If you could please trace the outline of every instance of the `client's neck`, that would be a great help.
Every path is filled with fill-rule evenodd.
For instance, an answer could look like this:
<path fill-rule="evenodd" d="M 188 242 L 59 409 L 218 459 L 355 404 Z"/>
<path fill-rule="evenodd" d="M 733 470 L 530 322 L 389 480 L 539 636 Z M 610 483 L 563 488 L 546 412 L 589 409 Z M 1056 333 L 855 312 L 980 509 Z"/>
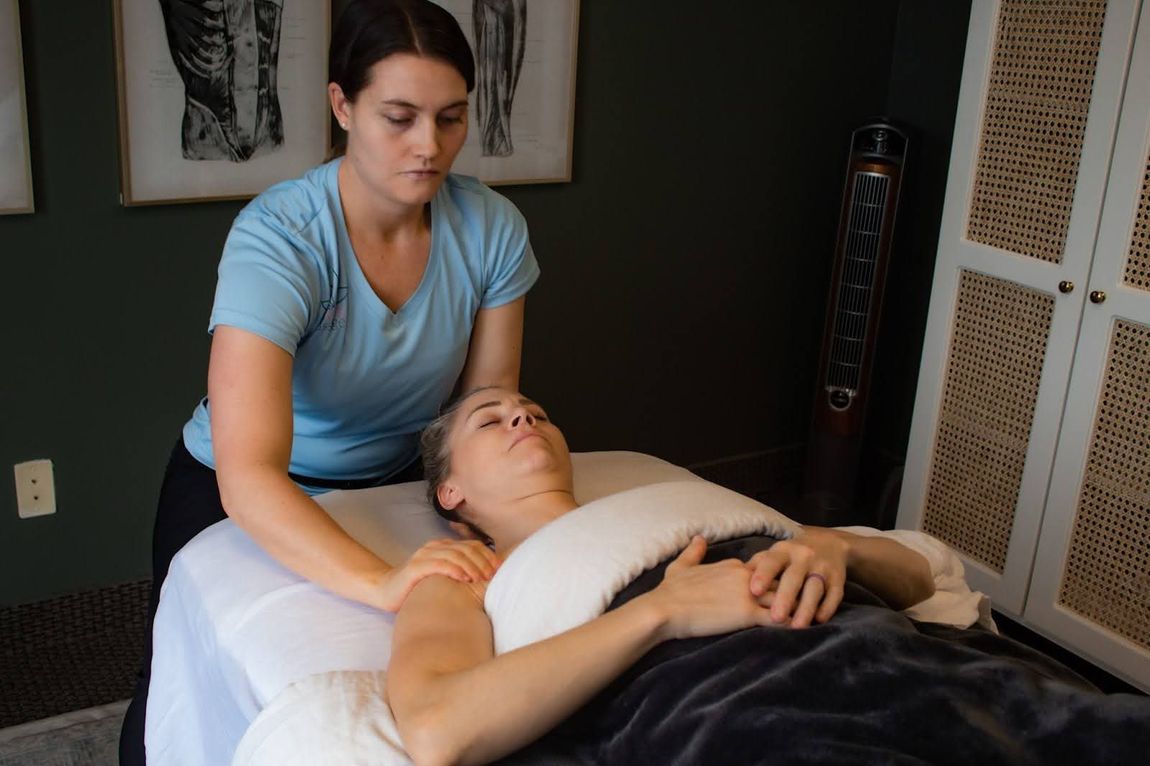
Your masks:
<path fill-rule="evenodd" d="M 544 526 L 578 507 L 571 490 L 548 490 L 525 496 L 510 503 L 500 515 L 508 520 L 500 529 L 492 531 L 496 554 L 505 559 L 521 543 Z"/>

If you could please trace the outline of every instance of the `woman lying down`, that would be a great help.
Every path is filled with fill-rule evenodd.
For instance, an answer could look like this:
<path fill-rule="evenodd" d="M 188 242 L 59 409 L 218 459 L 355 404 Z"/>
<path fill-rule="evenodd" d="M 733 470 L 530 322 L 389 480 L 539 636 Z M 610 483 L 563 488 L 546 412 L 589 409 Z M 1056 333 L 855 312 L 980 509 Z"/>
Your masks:
<path fill-rule="evenodd" d="M 416 764 L 489 763 L 542 738 L 533 749 L 580 762 L 610 764 L 815 763 L 1140 763 L 1150 749 L 1150 701 L 1133 695 L 1103 695 L 1057 663 L 993 633 L 912 621 L 898 612 L 933 594 L 931 571 L 924 557 L 892 540 L 797 525 L 784 519 L 758 527 L 776 537 L 741 538 L 729 545 L 745 556 L 706 563 L 707 542 L 695 535 L 668 565 L 636 579 L 603 614 L 531 643 L 504 637 L 488 615 L 503 569 L 490 586 L 433 576 L 415 586 L 397 617 L 386 691 L 405 747 Z M 424 437 L 425 469 L 433 502 L 462 532 L 486 540 L 510 566 L 518 559 L 507 557 L 535 534 L 580 535 L 576 510 L 569 453 L 562 434 L 539 406 L 513 391 L 487 389 L 468 394 L 430 427 Z M 584 556 L 595 562 L 595 548 L 576 539 Z M 609 529 L 601 538 L 606 549 L 613 545 Z"/>

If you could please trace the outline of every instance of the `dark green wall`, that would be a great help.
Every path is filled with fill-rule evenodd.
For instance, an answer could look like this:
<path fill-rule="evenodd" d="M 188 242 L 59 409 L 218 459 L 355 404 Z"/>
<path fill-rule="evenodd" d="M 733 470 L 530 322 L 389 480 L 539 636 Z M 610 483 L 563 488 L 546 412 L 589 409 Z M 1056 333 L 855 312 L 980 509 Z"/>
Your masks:
<path fill-rule="evenodd" d="M 849 132 L 884 109 L 891 82 L 902 88 L 897 56 L 910 2 L 839 0 L 803 4 L 744 0 L 710 4 L 673 0 L 656 4 L 621 0 L 582 0 L 577 91 L 574 182 L 504 189 L 525 213 L 544 275 L 529 298 L 523 388 L 548 405 L 577 450 L 632 448 L 690 464 L 804 441 Z M 1 333 L 6 362 L 0 381 L 0 467 L 43 456 L 55 460 L 59 511 L 55 516 L 19 521 L 10 480 L 0 495 L 0 604 L 19 603 L 147 576 L 152 511 L 167 451 L 205 386 L 206 331 L 219 249 L 239 203 L 120 208 L 111 1 L 27 0 L 21 2 L 37 213 L 0 219 L 8 318 Z M 915 48 L 930 50 L 932 37 L 960 45 L 966 31 L 947 28 L 916 12 Z M 921 65 L 952 67 L 950 59 Z"/>
<path fill-rule="evenodd" d="M 210 306 L 219 247 L 239 203 L 124 209 L 119 204 L 118 143 L 111 1 L 24 0 L 21 5 L 36 214 L 0 218 L 0 247 L 8 317 L 0 333 L 5 362 L 0 391 L 0 466 L 6 471 L 0 498 L 0 604 L 16 603 L 142 577 L 149 572 L 150 519 L 166 454 L 204 385 L 207 344 L 205 321 Z M 51 458 L 55 464 L 58 513 L 54 516 L 19 520 L 9 465 L 33 458 Z"/>
<path fill-rule="evenodd" d="M 909 131 L 910 141 L 876 349 L 859 497 L 860 522 L 886 527 L 894 525 L 898 489 L 908 439 L 931 288 L 970 11 L 970 0 L 925 3 L 908 0 L 900 4 L 886 111 Z M 884 484 L 888 494 L 884 505 Z"/>

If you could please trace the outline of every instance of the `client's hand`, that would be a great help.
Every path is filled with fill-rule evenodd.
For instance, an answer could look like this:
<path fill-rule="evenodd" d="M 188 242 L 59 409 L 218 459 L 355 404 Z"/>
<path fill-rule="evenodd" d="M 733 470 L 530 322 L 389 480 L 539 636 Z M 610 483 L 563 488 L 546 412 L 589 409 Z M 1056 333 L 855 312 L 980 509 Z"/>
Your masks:
<path fill-rule="evenodd" d="M 382 606 L 389 611 L 398 611 L 411 591 L 420 580 L 433 575 L 443 575 L 457 581 L 466 583 L 490 580 L 500 563 L 495 553 L 479 541 L 469 540 L 434 539 L 428 542 L 418 549 L 401 566 L 393 568 L 386 574 L 382 584 Z"/>
<path fill-rule="evenodd" d="M 839 534 L 832 530 L 815 527 L 804 527 L 803 531 L 791 539 L 778 542 L 767 550 L 754 555 L 745 565 L 751 574 L 750 591 L 763 606 L 769 606 L 772 620 L 780 624 L 789 621 L 791 627 L 800 628 L 809 626 L 814 621 L 822 623 L 830 619 L 842 601 L 846 572 L 849 543 Z"/>
<path fill-rule="evenodd" d="M 651 597 L 658 600 L 665 616 L 663 639 L 707 636 L 730 632 L 753 626 L 770 624 L 770 614 L 751 593 L 749 585 L 751 573 L 741 561 L 730 559 L 709 564 L 700 564 L 706 551 L 706 541 L 697 535 L 677 558 L 666 569 L 662 583 L 649 593 Z"/>

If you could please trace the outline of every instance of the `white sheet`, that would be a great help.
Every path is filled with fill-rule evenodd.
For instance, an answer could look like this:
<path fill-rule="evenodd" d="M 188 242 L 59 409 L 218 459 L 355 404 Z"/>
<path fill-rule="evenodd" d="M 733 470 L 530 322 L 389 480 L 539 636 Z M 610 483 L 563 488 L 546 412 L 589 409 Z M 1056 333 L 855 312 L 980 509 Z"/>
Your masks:
<path fill-rule="evenodd" d="M 257 717 L 239 744 L 231 766 L 411 766 L 412 762 L 403 748 L 397 728 L 386 700 L 384 684 L 386 676 L 384 671 L 345 671 L 313 675 L 291 684 Z"/>
<path fill-rule="evenodd" d="M 911 530 L 881 530 L 860 526 L 849 526 L 837 528 L 863 536 L 879 536 L 894 540 L 924 556 L 930 566 L 936 590 L 932 597 L 905 610 L 907 616 L 920 622 L 932 622 L 964 628 L 977 624 L 997 633 L 998 629 L 992 618 L 990 599 L 983 593 L 971 590 L 965 579 L 964 566 L 958 555 L 943 542 L 927 534 Z"/>
<path fill-rule="evenodd" d="M 376 671 L 385 669 L 390 655 L 391 616 L 340 598 L 304 580 L 275 563 L 229 520 L 205 530 L 175 557 L 165 583 L 154 629 L 154 651 L 145 740 L 152 766 L 219 766 L 230 762 L 238 742 L 258 714 L 290 684 L 319 674 L 349 670 Z M 355 538 L 389 561 L 402 560 L 425 540 L 450 533 L 425 502 L 423 481 L 395 486 L 322 495 L 317 500 Z M 631 452 L 575 453 L 576 498 L 582 503 L 640 485 L 673 480 L 698 480 L 690 472 L 653 457 Z"/>

